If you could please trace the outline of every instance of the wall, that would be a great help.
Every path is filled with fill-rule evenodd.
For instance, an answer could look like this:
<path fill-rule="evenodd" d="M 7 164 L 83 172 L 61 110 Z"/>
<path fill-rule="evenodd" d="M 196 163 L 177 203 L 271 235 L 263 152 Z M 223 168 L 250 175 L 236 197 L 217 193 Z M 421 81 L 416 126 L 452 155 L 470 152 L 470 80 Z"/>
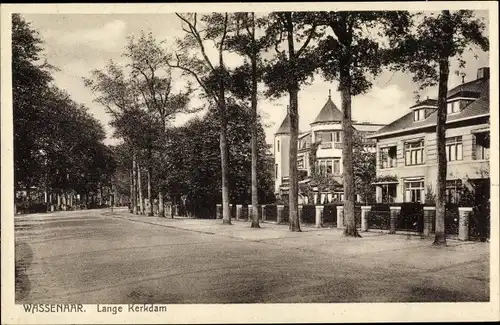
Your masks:
<path fill-rule="evenodd" d="M 399 182 L 397 186 L 397 196 L 396 200 L 399 202 L 404 202 L 404 178 L 424 177 L 424 187 L 430 186 L 435 190 L 437 179 L 437 147 L 435 130 L 433 127 L 425 130 L 427 132 L 422 132 L 377 140 L 377 177 L 388 176 L 397 176 Z M 489 172 L 489 161 L 485 160 L 472 160 L 473 138 L 472 130 L 486 126 L 486 124 L 471 124 L 467 125 L 461 122 L 461 124 L 449 125 L 449 129 L 446 130 L 446 137 L 462 136 L 462 145 L 463 159 L 458 161 L 449 162 L 447 170 L 447 179 L 481 178 L 485 171 Z M 425 165 L 405 166 L 404 151 L 404 142 L 408 140 L 412 140 L 424 137 L 424 143 L 425 145 L 424 152 Z M 380 169 L 380 164 L 379 160 L 380 148 L 397 145 L 397 167 L 392 168 Z"/>

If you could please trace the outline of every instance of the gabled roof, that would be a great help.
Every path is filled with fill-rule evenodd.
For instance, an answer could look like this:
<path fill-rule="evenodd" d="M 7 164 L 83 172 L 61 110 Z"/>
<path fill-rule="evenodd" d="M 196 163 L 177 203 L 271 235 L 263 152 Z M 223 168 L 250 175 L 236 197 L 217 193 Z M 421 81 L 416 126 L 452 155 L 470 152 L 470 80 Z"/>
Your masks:
<path fill-rule="evenodd" d="M 275 134 L 275 135 L 282 134 L 289 134 L 290 132 L 289 114 L 290 113 L 287 113 L 281 125 L 278 130 Z"/>
<path fill-rule="evenodd" d="M 304 132 L 306 133 L 302 133 L 298 135 L 298 139 L 301 139 L 311 134 L 311 132 Z"/>
<path fill-rule="evenodd" d="M 394 134 L 405 131 L 435 126 L 437 119 L 437 109 L 424 120 L 420 121 L 413 121 L 413 111 L 405 115 L 382 128 L 367 138 L 375 138 L 390 134 Z M 489 83 L 487 79 L 479 79 L 482 81 L 474 86 L 481 85 L 481 94 L 479 98 L 468 105 L 460 112 L 452 115 L 447 116 L 447 124 L 455 122 L 455 121 L 490 115 L 489 98 Z"/>
<path fill-rule="evenodd" d="M 430 99 L 428 98 L 424 100 L 424 101 L 416 103 L 416 104 L 410 107 L 410 109 L 423 106 L 436 106 L 437 108 L 437 100 L 435 99 Z"/>
<path fill-rule="evenodd" d="M 327 101 L 316 118 L 311 124 L 312 125 L 317 123 L 332 122 L 341 122 L 342 120 L 342 113 L 336 106 L 333 102 L 330 97 L 329 97 Z"/>
<path fill-rule="evenodd" d="M 469 95 L 474 94 L 478 95 L 482 92 L 485 83 L 489 83 L 489 79 L 487 78 L 480 78 L 482 79 L 478 79 L 465 83 L 463 83 L 455 87 L 448 91 L 447 98 L 455 97 L 457 95 L 461 93 L 467 94 Z"/>

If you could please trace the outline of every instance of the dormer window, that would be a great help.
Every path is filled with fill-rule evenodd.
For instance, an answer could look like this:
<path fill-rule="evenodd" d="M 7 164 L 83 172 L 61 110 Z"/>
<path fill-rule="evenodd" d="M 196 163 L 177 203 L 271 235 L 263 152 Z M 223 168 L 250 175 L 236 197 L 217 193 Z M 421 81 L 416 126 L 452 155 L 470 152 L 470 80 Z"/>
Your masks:
<path fill-rule="evenodd" d="M 425 119 L 425 109 L 423 108 L 419 109 L 415 109 L 413 112 L 414 116 L 414 122 L 419 121 L 421 121 Z"/>
<path fill-rule="evenodd" d="M 460 100 L 455 100 L 457 101 L 448 102 L 447 105 L 447 114 L 452 114 L 460 112 Z"/>

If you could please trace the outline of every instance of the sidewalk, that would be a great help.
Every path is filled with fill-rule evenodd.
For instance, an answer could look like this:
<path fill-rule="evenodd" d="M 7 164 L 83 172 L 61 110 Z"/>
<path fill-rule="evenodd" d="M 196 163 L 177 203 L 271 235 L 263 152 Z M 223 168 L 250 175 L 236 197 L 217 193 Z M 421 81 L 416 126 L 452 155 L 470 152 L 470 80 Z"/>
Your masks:
<path fill-rule="evenodd" d="M 164 218 L 153 216 L 134 215 L 126 211 L 117 211 L 115 214 L 107 213 L 103 215 L 139 222 L 196 232 L 223 236 L 240 239 L 257 241 L 284 238 L 309 236 L 315 234 L 323 232 L 337 232 L 341 234 L 341 230 L 328 228 L 317 228 L 301 225 L 301 233 L 289 232 L 288 225 L 280 224 L 273 222 L 260 222 L 260 228 L 250 228 L 250 221 L 241 221 L 231 220 L 232 225 L 223 225 L 221 219 L 197 219 L 180 217 L 170 218 L 168 217 Z"/>

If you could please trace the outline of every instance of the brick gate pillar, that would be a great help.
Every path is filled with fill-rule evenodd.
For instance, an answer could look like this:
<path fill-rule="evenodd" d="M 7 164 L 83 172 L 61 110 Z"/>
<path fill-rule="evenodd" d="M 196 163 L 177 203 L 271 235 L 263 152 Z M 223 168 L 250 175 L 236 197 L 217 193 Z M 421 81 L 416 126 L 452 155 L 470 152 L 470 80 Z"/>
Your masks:
<path fill-rule="evenodd" d="M 424 213 L 424 220 L 423 235 L 425 236 L 429 236 L 432 232 L 433 223 L 435 222 L 436 208 L 433 206 L 425 206 L 423 207 Z"/>
<path fill-rule="evenodd" d="M 262 221 L 265 222 L 267 218 L 266 215 L 266 205 L 261 205 L 261 211 Z"/>
<path fill-rule="evenodd" d="M 365 232 L 368 231 L 368 217 L 369 213 L 371 210 L 371 206 L 361 206 L 361 231 Z"/>
<path fill-rule="evenodd" d="M 396 232 L 396 227 L 398 216 L 401 210 L 401 207 L 399 206 L 391 206 L 390 209 L 390 229 L 389 233 L 391 234 L 395 234 Z"/>
<path fill-rule="evenodd" d="M 217 204 L 216 207 L 216 219 L 222 219 L 222 204 Z M 171 216 L 173 217 L 175 213 L 174 211 L 174 207 L 172 205 L 171 208 Z"/>
<path fill-rule="evenodd" d="M 471 207 L 459 207 L 459 234 L 458 239 L 464 241 L 469 240 L 469 226 L 470 218 L 473 212 L 473 208 Z"/>
<path fill-rule="evenodd" d="M 342 206 L 338 206 L 336 207 L 337 211 L 337 228 L 344 228 L 344 207 Z"/>
<path fill-rule="evenodd" d="M 277 205 L 277 223 L 280 224 L 283 220 L 284 209 L 284 205 Z"/>
<path fill-rule="evenodd" d="M 242 209 L 242 205 L 241 204 L 237 204 L 236 207 L 236 221 L 240 221 L 239 220 L 241 216 Z"/>
<path fill-rule="evenodd" d="M 321 228 L 323 223 L 323 212 L 324 206 L 322 205 L 316 205 L 315 208 L 315 227 L 317 228 Z"/>

